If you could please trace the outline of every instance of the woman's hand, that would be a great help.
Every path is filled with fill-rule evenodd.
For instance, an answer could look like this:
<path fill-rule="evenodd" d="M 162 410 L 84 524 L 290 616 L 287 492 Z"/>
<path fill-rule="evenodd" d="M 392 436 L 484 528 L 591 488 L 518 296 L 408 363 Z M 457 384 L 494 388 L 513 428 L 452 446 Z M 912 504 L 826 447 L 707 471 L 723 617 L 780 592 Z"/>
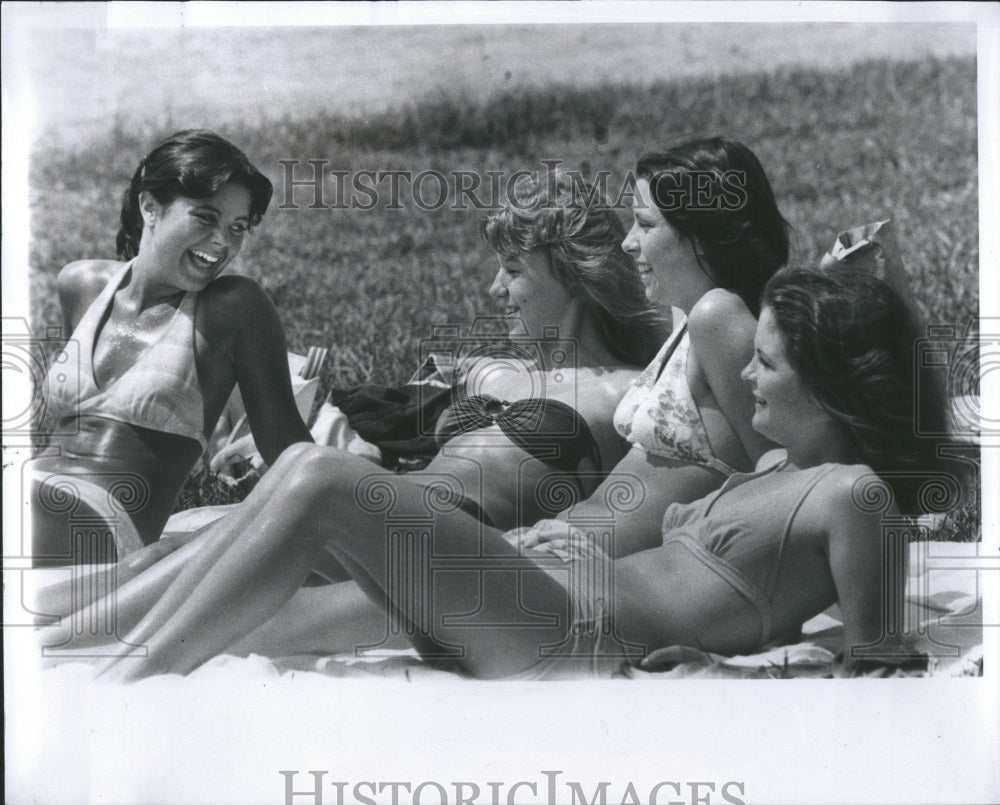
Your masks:
<path fill-rule="evenodd" d="M 503 538 L 514 547 L 524 550 L 533 549 L 544 543 L 560 540 L 570 540 L 574 530 L 567 521 L 547 519 L 539 522 L 529 527 L 521 527 L 504 533 Z"/>

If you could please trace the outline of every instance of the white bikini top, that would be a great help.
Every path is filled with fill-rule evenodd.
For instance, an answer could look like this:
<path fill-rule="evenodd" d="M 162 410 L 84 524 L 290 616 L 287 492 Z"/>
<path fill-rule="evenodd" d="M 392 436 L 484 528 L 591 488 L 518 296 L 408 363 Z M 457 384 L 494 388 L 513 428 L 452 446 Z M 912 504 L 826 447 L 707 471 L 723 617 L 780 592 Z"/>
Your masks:
<path fill-rule="evenodd" d="M 115 294 L 121 287 L 131 268 L 128 262 L 110 280 L 84 314 L 70 340 L 75 341 L 79 352 L 78 360 L 65 359 L 54 363 L 47 376 L 47 396 L 50 406 L 61 419 L 84 416 L 101 417 L 156 431 L 179 435 L 195 440 L 204 449 L 206 445 L 204 430 L 204 403 L 196 371 L 194 322 L 197 294 L 193 292 L 186 293 L 158 341 L 143 352 L 127 370 L 105 388 L 100 388 L 95 377 L 93 361 L 97 329 L 106 317 Z"/>

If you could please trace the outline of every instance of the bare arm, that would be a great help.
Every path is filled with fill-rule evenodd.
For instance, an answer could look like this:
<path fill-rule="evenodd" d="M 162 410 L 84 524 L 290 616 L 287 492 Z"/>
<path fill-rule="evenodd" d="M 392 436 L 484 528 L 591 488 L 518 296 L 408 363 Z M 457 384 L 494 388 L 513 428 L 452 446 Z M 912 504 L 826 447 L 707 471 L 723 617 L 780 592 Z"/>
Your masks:
<path fill-rule="evenodd" d="M 897 585 L 887 583 L 886 574 L 896 569 L 884 567 L 882 512 L 863 511 L 852 498 L 851 490 L 860 478 L 871 473 L 868 468 L 854 466 L 837 473 L 824 495 L 820 497 L 827 531 L 825 547 L 844 623 L 845 664 L 849 669 L 862 660 L 852 656 L 852 648 L 878 643 L 883 638 L 891 615 L 883 601 L 883 590 L 894 590 Z M 894 611 L 901 602 L 895 602 L 888 607 Z"/>
<path fill-rule="evenodd" d="M 691 342 L 691 351 L 709 387 L 721 413 L 737 436 L 753 466 L 766 451 L 773 449 L 775 445 L 756 432 L 751 425 L 754 409 L 753 397 L 747 385 L 741 378 L 741 373 L 753 356 L 757 321 L 739 297 L 727 290 L 715 289 L 701 298 L 691 311 L 688 323 Z"/>
<path fill-rule="evenodd" d="M 661 522 L 669 504 L 693 502 L 718 488 L 725 479 L 722 474 L 705 466 L 661 458 L 634 447 L 586 501 L 561 514 L 559 518 L 571 522 L 578 519 L 599 520 L 614 517 L 614 556 L 621 557 L 661 544 Z M 752 397 L 738 376 L 752 355 L 756 321 L 739 298 L 726 291 L 711 291 L 694 307 L 689 322 L 693 351 L 697 340 L 708 359 L 701 369 L 723 414 L 744 446 L 738 453 L 748 452 L 755 460 L 771 445 L 750 428 L 753 410 Z M 550 528 L 525 536 L 524 546 L 565 536 L 565 529 Z M 745 468 L 749 470 L 753 464 L 744 459 Z M 752 440 L 752 446 L 748 448 L 745 440 Z"/>
<path fill-rule="evenodd" d="M 641 448 L 633 447 L 589 498 L 559 515 L 559 519 L 572 522 L 584 520 L 589 522 L 613 519 L 614 527 L 613 554 L 616 558 L 661 545 L 662 540 L 661 527 L 665 511 L 671 503 L 697 500 L 720 486 L 723 479 L 722 475 L 707 467 L 670 460 L 646 453 Z"/>
<path fill-rule="evenodd" d="M 268 464 L 273 464 L 282 451 L 294 442 L 312 442 L 312 437 L 298 412 L 292 390 L 283 328 L 276 309 L 261 287 L 248 277 L 230 275 L 217 280 L 206 293 L 203 305 L 213 327 L 225 326 L 231 330 L 231 359 L 255 443 Z"/>

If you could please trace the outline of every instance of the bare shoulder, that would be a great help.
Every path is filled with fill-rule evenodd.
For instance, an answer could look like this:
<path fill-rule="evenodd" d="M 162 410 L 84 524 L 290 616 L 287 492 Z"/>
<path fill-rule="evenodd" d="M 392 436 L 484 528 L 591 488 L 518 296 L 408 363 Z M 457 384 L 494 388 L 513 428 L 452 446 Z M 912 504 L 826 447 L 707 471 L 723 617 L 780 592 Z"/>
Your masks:
<path fill-rule="evenodd" d="M 273 310 L 273 304 L 265 291 L 257 281 L 244 275 L 232 274 L 216 278 L 199 294 L 199 303 L 206 312 L 223 314 L 227 317 L 252 318 L 264 312 Z"/>
<path fill-rule="evenodd" d="M 75 329 L 85 311 L 99 295 L 113 275 L 123 264 L 118 260 L 79 260 L 66 265 L 58 273 L 56 284 L 60 305 L 62 309 L 64 326 L 70 331 Z"/>
<path fill-rule="evenodd" d="M 274 325 L 281 326 L 276 309 L 265 291 L 257 281 L 244 275 L 233 274 L 219 277 L 209 284 L 199 295 L 199 321 L 207 334 L 236 336 L 246 331 L 264 334 Z"/>
<path fill-rule="evenodd" d="M 822 491 L 832 499 L 851 500 L 860 495 L 866 495 L 865 491 L 867 487 L 887 489 L 886 485 L 870 467 L 864 464 L 837 464 L 823 479 L 819 486 Z"/>
<path fill-rule="evenodd" d="M 218 304 L 231 301 L 239 301 L 250 302 L 268 300 L 267 294 L 259 283 L 250 277 L 240 274 L 225 274 L 212 281 L 201 293 L 202 303 L 213 304 Z"/>
<path fill-rule="evenodd" d="M 64 266 L 59 272 L 57 279 L 57 285 L 60 295 L 73 296 L 78 299 L 82 299 L 87 296 L 93 298 L 97 296 L 117 269 L 123 265 L 121 261 L 96 259 L 75 261 Z"/>
<path fill-rule="evenodd" d="M 710 345 L 717 344 L 731 344 L 731 339 L 736 335 L 752 338 L 756 327 L 756 320 L 741 298 L 733 292 L 720 288 L 715 288 L 704 294 L 693 307 L 688 317 L 688 328 L 693 343 Z"/>
<path fill-rule="evenodd" d="M 740 372 L 752 356 L 757 322 L 743 301 L 735 294 L 724 289 L 716 288 L 703 295 L 692 309 L 688 317 L 688 328 L 691 350 L 710 387 L 717 392 L 727 386 L 740 385 L 739 376 Z"/>
<path fill-rule="evenodd" d="M 870 523 L 881 520 L 883 513 L 891 502 L 891 493 L 886 485 L 869 466 L 861 464 L 848 465 L 838 465 L 822 477 L 805 502 L 800 515 L 812 524 L 827 538 L 863 539 L 867 534 Z"/>

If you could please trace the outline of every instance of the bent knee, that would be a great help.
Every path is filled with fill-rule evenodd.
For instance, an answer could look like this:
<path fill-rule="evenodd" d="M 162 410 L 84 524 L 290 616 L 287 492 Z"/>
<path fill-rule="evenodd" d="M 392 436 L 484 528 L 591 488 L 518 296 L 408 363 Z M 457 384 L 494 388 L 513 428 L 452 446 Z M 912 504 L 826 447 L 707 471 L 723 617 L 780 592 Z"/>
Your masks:
<path fill-rule="evenodd" d="M 276 465 L 270 471 L 278 470 L 290 494 L 321 495 L 337 495 L 338 491 L 352 491 L 362 468 L 369 474 L 372 470 L 371 464 L 337 449 L 308 443 L 294 445 L 284 452 L 279 460 L 283 467 Z"/>
<path fill-rule="evenodd" d="M 277 468 L 283 467 L 287 470 L 309 456 L 318 446 L 313 443 L 307 442 L 296 442 L 285 448 L 271 466 L 269 470 L 273 471 Z"/>

